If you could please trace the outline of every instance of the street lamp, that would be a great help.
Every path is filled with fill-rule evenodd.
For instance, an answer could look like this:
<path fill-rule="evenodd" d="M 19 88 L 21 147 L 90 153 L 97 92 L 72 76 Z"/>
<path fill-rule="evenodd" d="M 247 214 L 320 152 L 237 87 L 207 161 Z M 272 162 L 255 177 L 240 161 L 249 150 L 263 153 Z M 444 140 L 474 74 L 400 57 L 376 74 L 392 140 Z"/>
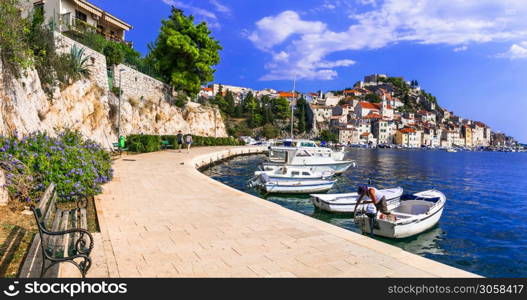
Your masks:
<path fill-rule="evenodd" d="M 119 84 L 118 111 L 118 141 L 120 140 L 121 132 L 121 105 L 122 87 L 122 72 L 126 70 L 124 69 L 119 69 Z"/>

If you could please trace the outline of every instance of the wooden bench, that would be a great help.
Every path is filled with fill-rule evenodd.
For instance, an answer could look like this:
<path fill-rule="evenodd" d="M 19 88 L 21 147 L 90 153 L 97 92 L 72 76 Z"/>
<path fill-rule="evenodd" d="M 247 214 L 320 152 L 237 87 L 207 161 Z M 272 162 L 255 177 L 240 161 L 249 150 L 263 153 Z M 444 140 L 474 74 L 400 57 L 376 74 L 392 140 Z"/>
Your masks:
<path fill-rule="evenodd" d="M 35 238 L 35 240 L 39 239 L 42 259 L 40 274 L 41 279 L 45 275 L 48 270 L 57 265 L 63 262 L 67 262 L 76 266 L 84 279 L 92 264 L 90 254 L 94 245 L 94 241 L 92 236 L 87 229 L 87 215 L 86 208 L 88 198 L 82 195 L 73 195 L 68 197 L 76 199 L 76 208 L 64 210 L 60 209 L 57 205 L 57 198 L 66 198 L 56 193 L 54 184 L 50 184 L 37 204 L 31 206 L 38 228 L 38 234 Z"/>
<path fill-rule="evenodd" d="M 119 155 L 123 153 L 121 152 L 124 152 L 128 151 L 128 148 L 123 148 L 119 146 L 119 143 L 113 143 L 113 148 L 114 146 L 113 152 L 115 152 L 119 153 Z"/>

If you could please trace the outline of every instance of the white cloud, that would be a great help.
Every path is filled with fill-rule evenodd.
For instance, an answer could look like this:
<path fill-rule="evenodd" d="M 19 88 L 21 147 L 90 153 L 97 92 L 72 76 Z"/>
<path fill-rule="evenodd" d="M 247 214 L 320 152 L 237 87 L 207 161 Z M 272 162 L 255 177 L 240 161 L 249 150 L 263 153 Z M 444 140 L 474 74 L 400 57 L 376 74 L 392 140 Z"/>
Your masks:
<path fill-rule="evenodd" d="M 525 41 L 523 42 L 518 43 L 520 44 L 514 44 L 510 47 L 508 51 L 503 53 L 498 54 L 497 57 L 503 58 L 507 58 L 512 60 L 519 59 L 523 59 L 527 58 L 527 42 Z"/>
<path fill-rule="evenodd" d="M 266 80 L 291 79 L 296 72 L 300 78 L 321 79 L 332 79 L 338 75 L 334 68 L 352 65 L 352 60 L 332 62 L 325 59 L 332 53 L 343 51 L 375 49 L 401 42 L 407 42 L 425 44 L 443 44 L 455 46 L 454 51 L 465 51 L 471 43 L 480 43 L 525 40 L 527 36 L 527 19 L 521 16 L 527 15 L 527 0 L 451 0 L 447 1 L 427 0 L 390 0 L 380 1 L 358 0 L 362 4 L 369 4 L 367 12 L 349 13 L 350 25 L 346 30 L 338 32 L 330 30 L 328 25 L 320 21 L 304 20 L 295 11 L 286 11 L 274 16 L 265 17 L 256 23 L 256 28 L 248 37 L 257 48 L 271 54 L 271 60 L 265 67 L 268 72 L 262 79 Z M 527 47 L 516 44 L 509 50 L 511 57 L 520 57 Z M 326 1 L 325 4 L 334 5 L 338 0 L 331 3 Z M 286 55 L 277 53 L 287 53 L 287 60 L 282 59 Z"/>
<path fill-rule="evenodd" d="M 231 9 L 225 5 L 219 2 L 221 1 L 218 0 L 210 0 L 209 2 L 213 5 L 218 12 L 227 13 L 225 14 L 229 14 L 231 13 Z"/>
<path fill-rule="evenodd" d="M 462 45 L 462 46 L 454 48 L 453 51 L 456 52 L 460 52 L 468 50 L 468 46 L 464 45 Z"/>
<path fill-rule="evenodd" d="M 297 13 L 293 11 L 285 11 L 274 17 L 265 17 L 256 23 L 258 30 L 249 35 L 249 39 L 253 42 L 255 46 L 262 50 L 268 51 L 274 46 L 280 44 L 293 34 L 302 34 L 304 35 L 320 33 L 326 30 L 326 24 L 319 22 L 302 21 Z"/>
<path fill-rule="evenodd" d="M 168 0 L 161 0 L 166 4 L 170 5 L 183 10 L 187 13 L 194 15 L 199 20 L 207 22 L 210 28 L 220 28 L 221 24 L 219 23 L 217 15 L 211 10 L 199 7 L 191 4 L 190 1 Z M 230 14 L 231 12 L 230 8 L 224 5 L 217 0 L 210 0 L 209 2 L 215 9 L 218 12 L 226 14 Z"/>
<path fill-rule="evenodd" d="M 194 15 L 200 16 L 211 19 L 217 19 L 217 16 L 213 13 L 205 9 L 188 4 L 185 3 L 181 1 L 173 0 L 163 0 L 163 2 L 167 4 L 187 11 Z"/>

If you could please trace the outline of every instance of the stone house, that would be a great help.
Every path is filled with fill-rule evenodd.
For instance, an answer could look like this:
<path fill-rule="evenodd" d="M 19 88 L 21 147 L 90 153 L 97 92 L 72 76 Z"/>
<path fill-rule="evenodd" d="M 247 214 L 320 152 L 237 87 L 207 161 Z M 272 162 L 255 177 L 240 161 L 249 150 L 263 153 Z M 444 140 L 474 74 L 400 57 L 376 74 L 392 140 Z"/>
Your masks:
<path fill-rule="evenodd" d="M 417 148 L 421 146 L 421 132 L 416 130 L 412 128 L 404 128 L 402 129 L 397 131 L 395 135 L 395 142 L 397 145 L 401 145 L 410 148 Z"/>
<path fill-rule="evenodd" d="M 359 139 L 359 133 L 357 129 L 352 126 L 348 125 L 346 126 L 342 126 L 334 128 L 333 131 L 337 133 L 338 135 L 338 142 L 341 144 L 349 145 L 350 144 L 359 144 L 360 140 Z"/>
<path fill-rule="evenodd" d="M 394 144 L 395 133 L 397 130 L 397 123 L 382 119 L 378 119 L 372 123 L 372 132 L 374 136 L 377 140 L 378 144 Z"/>

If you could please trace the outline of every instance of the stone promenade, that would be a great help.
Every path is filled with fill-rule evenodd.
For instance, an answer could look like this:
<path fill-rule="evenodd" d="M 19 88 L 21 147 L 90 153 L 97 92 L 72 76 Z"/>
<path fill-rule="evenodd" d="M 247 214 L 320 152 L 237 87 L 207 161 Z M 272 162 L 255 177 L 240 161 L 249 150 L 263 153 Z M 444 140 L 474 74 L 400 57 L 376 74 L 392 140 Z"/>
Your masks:
<path fill-rule="evenodd" d="M 193 149 L 190 154 L 170 150 L 161 152 L 123 157 L 115 162 L 115 179 L 105 186 L 104 193 L 97 198 L 96 202 L 101 231 L 94 253 L 95 266 L 89 273 L 89 277 L 472 277 L 476 275 L 406 252 L 398 248 L 289 210 L 267 201 L 230 188 L 201 174 L 196 168 L 209 162 L 242 152 L 256 151 L 261 149 L 246 147 L 209 147 Z"/>

